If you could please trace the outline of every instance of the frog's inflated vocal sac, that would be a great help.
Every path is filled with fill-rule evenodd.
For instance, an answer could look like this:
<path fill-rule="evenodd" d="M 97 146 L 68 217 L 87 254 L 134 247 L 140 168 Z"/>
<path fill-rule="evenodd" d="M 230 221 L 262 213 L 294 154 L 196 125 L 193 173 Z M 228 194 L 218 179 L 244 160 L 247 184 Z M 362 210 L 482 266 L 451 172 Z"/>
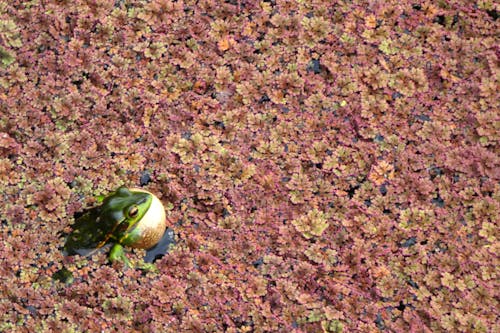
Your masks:
<path fill-rule="evenodd" d="M 87 211 L 81 216 L 76 219 L 73 230 L 69 235 L 63 248 L 68 255 L 81 254 L 93 249 L 97 249 L 109 243 L 113 244 L 109 256 L 110 261 L 123 261 L 127 266 L 132 267 L 124 252 L 123 246 L 148 249 L 157 244 L 164 234 L 166 229 L 166 216 L 164 207 L 159 199 L 151 193 L 140 189 L 129 189 L 125 187 L 120 187 L 114 192 L 104 198 L 101 205 Z"/>

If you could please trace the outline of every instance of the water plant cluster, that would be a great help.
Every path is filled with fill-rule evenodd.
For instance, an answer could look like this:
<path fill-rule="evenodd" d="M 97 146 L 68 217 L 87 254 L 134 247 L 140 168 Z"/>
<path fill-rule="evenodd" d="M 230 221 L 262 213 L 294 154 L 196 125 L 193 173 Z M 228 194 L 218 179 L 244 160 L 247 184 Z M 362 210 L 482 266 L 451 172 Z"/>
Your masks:
<path fill-rule="evenodd" d="M 500 204 L 500 161 L 498 5 L 491 1 L 416 1 L 162 0 L 31 0 L 0 1 L 0 331 L 257 332 L 499 332 L 498 271 Z M 155 263 L 159 271 L 145 272 L 108 264 L 106 255 L 64 257 L 60 249 L 77 212 L 96 204 L 96 197 L 122 186 L 141 186 L 157 195 L 168 208 L 168 218 L 176 235 L 176 247 Z M 68 285 L 51 277 L 64 266 L 75 276 Z M 141 258 L 145 251 L 132 249 L 129 258 Z"/>

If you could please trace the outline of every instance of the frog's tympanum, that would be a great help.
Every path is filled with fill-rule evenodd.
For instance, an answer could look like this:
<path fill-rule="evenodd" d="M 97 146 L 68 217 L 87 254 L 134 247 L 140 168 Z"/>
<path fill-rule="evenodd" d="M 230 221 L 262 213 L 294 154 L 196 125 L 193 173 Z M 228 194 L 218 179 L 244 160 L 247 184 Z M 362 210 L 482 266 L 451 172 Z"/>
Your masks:
<path fill-rule="evenodd" d="M 73 230 L 69 235 L 64 246 L 64 250 L 68 255 L 79 254 L 87 254 L 108 244 L 112 244 L 109 256 L 110 261 L 123 261 L 127 266 L 131 266 L 130 261 L 125 257 L 123 246 L 137 248 L 148 249 L 156 245 L 165 233 L 166 227 L 166 216 L 164 207 L 158 198 L 149 192 L 139 189 L 120 187 L 114 192 L 104 198 L 100 206 L 90 209 L 76 219 Z"/>

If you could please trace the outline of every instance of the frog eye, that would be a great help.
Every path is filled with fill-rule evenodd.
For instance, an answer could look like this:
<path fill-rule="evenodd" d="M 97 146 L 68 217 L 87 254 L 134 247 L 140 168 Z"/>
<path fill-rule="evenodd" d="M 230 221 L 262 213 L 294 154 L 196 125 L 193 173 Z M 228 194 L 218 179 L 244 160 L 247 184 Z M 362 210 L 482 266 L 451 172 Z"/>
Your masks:
<path fill-rule="evenodd" d="M 139 212 L 138 207 L 134 205 L 134 206 L 131 207 L 128 212 L 128 216 L 132 218 L 136 216 L 137 216 L 138 212 Z"/>

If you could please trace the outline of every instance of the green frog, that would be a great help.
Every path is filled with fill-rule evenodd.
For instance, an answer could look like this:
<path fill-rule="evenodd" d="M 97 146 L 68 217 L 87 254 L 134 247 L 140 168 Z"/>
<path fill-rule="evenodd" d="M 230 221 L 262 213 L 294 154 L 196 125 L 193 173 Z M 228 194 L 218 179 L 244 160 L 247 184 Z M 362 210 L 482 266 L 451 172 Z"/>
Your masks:
<path fill-rule="evenodd" d="M 128 267 L 133 267 L 124 252 L 124 246 L 133 248 L 150 249 L 158 243 L 166 231 L 166 215 L 164 206 L 156 196 L 145 190 L 134 188 L 130 189 L 122 186 L 104 198 L 101 205 L 93 208 L 85 212 L 75 220 L 72 231 L 67 238 L 63 250 L 69 255 L 79 254 L 84 255 L 90 255 L 107 244 L 113 244 L 108 256 L 111 262 L 121 261 Z"/>

